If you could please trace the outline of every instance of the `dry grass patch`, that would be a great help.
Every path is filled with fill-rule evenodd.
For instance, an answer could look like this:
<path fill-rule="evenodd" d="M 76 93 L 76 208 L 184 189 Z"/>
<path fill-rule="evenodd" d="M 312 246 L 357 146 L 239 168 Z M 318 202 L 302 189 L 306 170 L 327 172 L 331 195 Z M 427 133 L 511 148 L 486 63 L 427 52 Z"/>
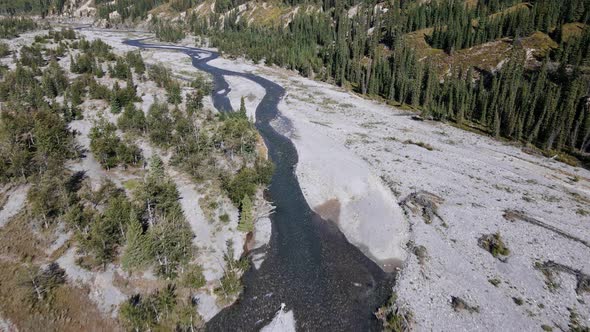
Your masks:
<path fill-rule="evenodd" d="M 88 297 L 90 290 L 71 286 L 67 284 L 58 287 L 54 290 L 50 301 L 33 304 L 30 299 L 30 290 L 26 285 L 28 273 L 27 268 L 19 263 L 2 261 L 0 265 L 0 305 L 1 315 L 10 320 L 20 331 L 76 331 L 121 331 L 114 320 L 102 315 L 96 306 Z"/>
<path fill-rule="evenodd" d="M 530 3 L 520 3 L 504 9 L 496 13 L 492 14 L 487 17 L 490 19 L 492 19 L 521 10 L 526 10 L 530 9 L 531 5 Z"/>
<path fill-rule="evenodd" d="M 533 55 L 538 59 L 543 59 L 552 49 L 556 49 L 559 45 L 552 39 L 546 34 L 538 31 L 527 37 L 520 40 L 522 46 L 527 49 L 531 50 Z"/>
<path fill-rule="evenodd" d="M 433 151 L 434 149 L 435 148 L 431 145 L 427 143 L 420 141 L 407 140 L 403 142 L 405 143 L 403 144 L 415 145 L 423 148 L 429 151 Z"/>
<path fill-rule="evenodd" d="M 408 44 L 411 47 L 415 50 L 419 58 L 426 57 L 430 57 L 438 55 L 446 55 L 442 49 L 437 49 L 433 47 L 425 40 L 432 35 L 434 28 L 426 28 L 409 33 L 404 36 L 404 39 Z"/>
<path fill-rule="evenodd" d="M 477 306 L 471 305 L 466 302 L 466 301 L 459 297 L 452 296 L 451 299 L 451 305 L 456 312 L 465 311 L 469 312 L 470 313 L 479 313 L 479 307 Z"/>
<path fill-rule="evenodd" d="M 569 39 L 581 36 L 583 32 L 587 27 L 587 25 L 577 22 L 573 22 L 575 23 L 569 23 L 562 25 L 562 39 L 567 42 Z"/>
<path fill-rule="evenodd" d="M 47 248 L 47 241 L 41 238 L 31 230 L 31 224 L 24 212 L 17 215 L 0 230 L 0 255 L 11 258 L 18 261 L 34 261 L 45 256 L 44 250 Z"/>

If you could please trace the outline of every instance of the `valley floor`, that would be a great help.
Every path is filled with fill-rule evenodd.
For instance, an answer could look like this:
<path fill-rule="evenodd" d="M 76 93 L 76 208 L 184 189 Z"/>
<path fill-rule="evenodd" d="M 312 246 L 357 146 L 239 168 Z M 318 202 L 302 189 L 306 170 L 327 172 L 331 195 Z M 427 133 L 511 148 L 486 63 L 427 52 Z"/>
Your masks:
<path fill-rule="evenodd" d="M 366 100 L 334 86 L 300 77 L 295 73 L 277 68 L 253 64 L 244 60 L 231 60 L 220 58 L 209 63 L 228 70 L 256 73 L 283 86 L 287 92 L 278 108 L 282 114 L 273 124 L 278 131 L 288 136 L 296 146 L 299 158 L 296 174 L 309 205 L 324 218 L 336 223 L 349 240 L 386 271 L 398 271 L 399 275 L 394 291 L 397 295 L 396 305 L 411 315 L 417 330 L 503 330 L 538 330 L 543 326 L 566 330 L 574 311 L 585 326 L 590 323 L 590 171 L 571 167 L 548 158 L 524 153 L 521 148 L 461 130 L 444 123 L 412 120 L 412 115 L 378 102 Z M 225 240 L 234 236 L 233 229 L 219 231 L 209 228 L 200 262 L 205 268 L 205 275 L 211 283 L 222 274 L 215 267 L 223 252 Z M 198 238 L 203 219 L 197 203 L 199 196 L 194 187 L 179 175 L 172 174 L 183 197 L 183 208 Z M 259 85 L 228 77 L 231 89 L 229 96 L 235 109 L 243 95 L 250 115 L 265 94 Z M 143 53 L 147 63 L 163 62 L 179 75 L 189 75 L 195 71 L 185 54 L 151 49 Z M 87 39 L 100 38 L 121 52 L 133 49 L 121 44 L 125 34 L 87 31 Z M 509 250 L 509 255 L 493 257 L 481 237 L 497 233 Z M 199 309 L 206 320 L 220 310 L 208 290 L 201 295 Z M 268 240 L 269 222 L 256 226 L 263 243 Z M 16 204 L 10 200 L 10 210 L 0 211 L 0 226 L 13 212 Z M 292 324 L 292 313 L 278 312 L 277 317 Z M 236 222 L 237 212 L 231 210 L 232 224 Z M 95 284 L 105 281 L 96 276 Z M 212 107 L 209 99 L 204 107 Z"/>
<path fill-rule="evenodd" d="M 363 99 L 336 87 L 304 78 L 286 70 L 255 65 L 249 62 L 219 59 L 210 63 L 229 70 L 253 72 L 282 85 L 287 92 L 280 106 L 281 117 L 275 121 L 275 127 L 294 140 L 299 156 L 297 174 L 308 203 L 325 218 L 336 222 L 349 240 L 385 269 L 396 267 L 396 262 L 403 261 L 395 289 L 398 307 L 412 315 L 417 330 L 537 330 L 541 328 L 566 329 L 576 315 L 579 323 L 588 326 L 590 316 L 588 279 L 590 268 L 590 171 L 572 167 L 542 156 L 527 154 L 518 146 L 504 143 L 438 122 L 412 120 L 412 115 L 381 103 Z M 509 251 L 508 255 L 495 257 L 483 243 L 484 236 L 497 234 Z M 233 95 L 262 97 L 256 88 L 230 81 Z"/>

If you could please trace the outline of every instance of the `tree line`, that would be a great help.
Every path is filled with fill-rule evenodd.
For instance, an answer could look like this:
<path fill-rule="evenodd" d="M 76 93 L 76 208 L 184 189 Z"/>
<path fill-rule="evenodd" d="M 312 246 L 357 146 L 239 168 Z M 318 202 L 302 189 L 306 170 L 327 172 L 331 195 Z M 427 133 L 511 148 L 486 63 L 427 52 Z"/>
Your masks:
<path fill-rule="evenodd" d="M 0 18 L 0 38 L 9 39 L 17 37 L 21 33 L 36 29 L 38 25 L 36 22 L 29 18 L 23 17 L 7 17 L 5 18 Z"/>
<path fill-rule="evenodd" d="M 442 12 L 443 19 L 435 21 L 433 34 L 428 40 L 433 47 L 443 49 L 447 51 L 456 50 L 470 47 L 505 37 L 519 38 L 528 36 L 536 31 L 551 34 L 558 41 L 562 39 L 560 27 L 565 24 L 575 22 L 587 24 L 590 17 L 590 7 L 585 0 L 573 0 L 560 2 L 541 0 L 532 3 L 511 2 L 514 6 L 504 8 L 498 11 L 495 6 L 491 8 L 483 2 L 478 2 L 477 8 L 470 8 L 459 2 L 450 2 Z"/>
<path fill-rule="evenodd" d="M 0 2 L 0 14 L 12 16 L 22 14 L 32 14 L 45 16 L 52 13 L 62 14 L 66 1 L 67 0 L 9 0 Z"/>
<path fill-rule="evenodd" d="M 530 2 L 507 1 L 479 1 L 477 6 L 472 8 L 459 1 L 436 1 L 425 3 L 410 1 L 392 2 L 384 10 L 374 9 L 372 2 L 335 1 L 325 12 L 298 13 L 287 26 L 262 27 L 229 17 L 222 20 L 218 17 L 189 17 L 188 22 L 194 34 L 208 35 L 213 45 L 230 54 L 244 54 L 252 59 L 296 70 L 302 74 L 350 88 L 362 94 L 374 95 L 419 109 L 425 116 L 452 121 L 477 128 L 492 135 L 522 141 L 546 150 L 557 150 L 579 155 L 590 151 L 590 119 L 588 103 L 588 74 L 590 29 L 584 28 L 580 34 L 564 37 L 561 25 L 571 22 L 588 23 L 590 7 L 584 0 L 573 0 L 562 2 L 541 0 Z M 437 65 L 426 58 L 420 59 L 406 37 L 407 33 L 431 27 L 433 31 L 428 41 L 432 46 L 445 49 L 449 52 L 505 37 L 512 39 L 512 51 L 503 67 L 495 73 L 475 68 L 461 70 L 455 69 L 443 75 Z M 536 31 L 548 33 L 560 45 L 545 58 L 538 59 L 539 66 L 531 67 L 526 64 L 520 40 Z M 358 6 L 354 15 L 348 13 L 353 4 Z"/>

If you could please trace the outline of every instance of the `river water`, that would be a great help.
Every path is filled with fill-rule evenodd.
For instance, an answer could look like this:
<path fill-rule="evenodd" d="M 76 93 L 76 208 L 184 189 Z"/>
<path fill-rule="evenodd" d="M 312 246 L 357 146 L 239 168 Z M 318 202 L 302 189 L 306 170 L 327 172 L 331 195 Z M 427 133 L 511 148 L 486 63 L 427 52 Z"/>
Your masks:
<path fill-rule="evenodd" d="M 142 48 L 157 48 L 182 52 L 190 56 L 194 67 L 210 74 L 213 79 L 213 100 L 215 108 L 221 111 L 231 111 L 232 107 L 227 96 L 230 88 L 223 75 L 244 77 L 263 87 L 267 91 L 256 110 L 256 126 L 268 147 L 269 155 L 276 167 L 267 195 L 277 208 L 272 217 L 272 234 L 265 260 L 258 270 L 252 268 L 243 275 L 244 291 L 236 303 L 222 311 L 207 323 L 207 331 L 247 331 L 258 330 L 270 322 L 283 302 L 288 310 L 293 310 L 298 330 L 311 331 L 371 331 L 380 329 L 380 325 L 372 313 L 388 299 L 395 276 L 384 272 L 357 248 L 349 243 L 334 223 L 324 220 L 310 209 L 302 193 L 294 170 L 298 160 L 296 149 L 290 140 L 276 131 L 269 123 L 278 116 L 278 104 L 286 92 L 281 86 L 265 78 L 249 73 L 243 73 L 226 70 L 207 64 L 218 57 L 217 53 L 196 48 L 149 44 L 142 40 L 129 40 L 124 44 Z"/>

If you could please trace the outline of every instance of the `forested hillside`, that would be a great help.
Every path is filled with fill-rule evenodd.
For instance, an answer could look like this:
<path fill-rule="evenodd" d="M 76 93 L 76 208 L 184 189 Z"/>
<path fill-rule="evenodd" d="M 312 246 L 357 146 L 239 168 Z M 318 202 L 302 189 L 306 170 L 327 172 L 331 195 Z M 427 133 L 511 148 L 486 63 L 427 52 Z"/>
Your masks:
<path fill-rule="evenodd" d="M 61 13 L 63 10 L 67 0 L 2 0 L 0 3 L 0 14 L 7 15 L 27 14 L 44 15 L 51 13 Z"/>
<path fill-rule="evenodd" d="M 361 94 L 382 98 L 397 105 L 419 110 L 424 117 L 450 121 L 491 135 L 534 145 L 545 151 L 563 151 L 581 158 L 590 150 L 589 72 L 590 30 L 587 26 L 590 16 L 590 0 L 554 1 L 550 0 L 408 1 L 383 2 L 355 0 L 335 0 L 311 1 L 288 0 L 267 3 L 239 0 L 168 0 L 114 1 L 96 0 L 97 18 L 111 22 L 141 22 L 149 19 L 159 38 L 165 41 L 174 41 L 184 37 L 188 32 L 209 37 L 212 44 L 225 53 L 247 56 L 252 59 L 296 70 L 302 74 L 349 88 Z M 0 4 L 3 13 L 60 11 L 65 0 L 34 2 L 25 0 Z"/>
<path fill-rule="evenodd" d="M 545 150 L 566 151 L 579 157 L 590 150 L 589 71 L 590 31 L 587 27 L 590 11 L 590 0 L 553 1 L 549 0 L 523 1 L 515 0 L 445 1 L 394 1 L 385 3 L 353 0 L 345 1 L 329 0 L 312 2 L 295 0 L 266 4 L 262 7 L 275 6 L 280 14 L 291 8 L 294 15 L 275 15 L 273 24 L 261 24 L 255 19 L 241 19 L 245 12 L 259 8 L 257 2 L 173 0 L 168 3 L 164 0 L 134 1 L 121 0 L 114 3 L 99 5 L 99 15 L 106 19 L 115 9 L 123 19 L 144 19 L 151 13 L 167 11 L 172 18 L 185 11 L 184 30 L 211 37 L 212 44 L 224 52 L 296 70 L 302 74 L 350 88 L 359 93 L 374 96 L 419 110 L 424 117 L 451 121 L 492 135 L 531 144 Z M 161 20 L 155 25 L 163 40 L 173 40 L 182 37 L 176 24 L 167 27 Z"/>
<path fill-rule="evenodd" d="M 448 2 L 426 5 L 398 4 L 374 12 L 373 5 L 358 4 L 355 15 L 350 15 L 346 5 L 324 3 L 325 14 L 298 15 L 285 30 L 247 27 L 230 19 L 225 21 L 224 32 L 212 34 L 214 44 L 222 49 L 232 53 L 245 53 L 257 60 L 264 58 L 269 62 L 299 70 L 306 76 L 314 73 L 324 80 L 331 80 L 340 85 L 349 85 L 360 93 L 376 95 L 420 108 L 425 116 L 453 120 L 460 124 L 469 121 L 494 135 L 533 143 L 544 149 L 589 151 L 590 122 L 587 103 L 588 81 L 585 72 L 588 61 L 589 34 L 586 28 L 577 36 L 564 36 L 562 26 L 574 22 L 587 23 L 589 6 L 584 7 L 582 1 L 562 2 L 540 1 L 512 9 L 515 1 L 491 2 L 470 8 L 459 2 Z M 502 68 L 495 73 L 483 71 L 476 66 L 468 68 L 446 68 L 446 73 L 427 57 L 418 58 L 411 45 L 404 38 L 405 34 L 433 26 L 434 31 L 427 41 L 435 48 L 441 48 L 451 55 L 456 50 L 507 37 L 513 45 Z M 560 46 L 539 60 L 539 65 L 527 66 L 527 52 L 519 44 L 520 39 L 537 31 L 549 34 Z"/>

